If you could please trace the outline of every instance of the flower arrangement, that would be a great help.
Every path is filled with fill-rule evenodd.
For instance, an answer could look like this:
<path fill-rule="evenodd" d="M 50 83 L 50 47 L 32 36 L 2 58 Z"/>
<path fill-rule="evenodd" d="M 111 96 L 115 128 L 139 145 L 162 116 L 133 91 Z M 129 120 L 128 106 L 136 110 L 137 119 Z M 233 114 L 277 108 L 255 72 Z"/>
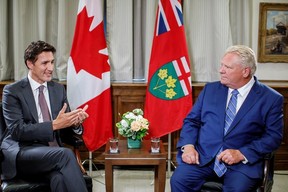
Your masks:
<path fill-rule="evenodd" d="M 122 116 L 122 120 L 115 124 L 118 129 L 119 134 L 125 137 L 130 138 L 134 140 L 138 139 L 140 140 L 148 134 L 149 125 L 149 121 L 145 118 L 143 116 L 143 111 L 140 109 L 135 109 L 131 112 L 129 111 L 123 114 Z"/>

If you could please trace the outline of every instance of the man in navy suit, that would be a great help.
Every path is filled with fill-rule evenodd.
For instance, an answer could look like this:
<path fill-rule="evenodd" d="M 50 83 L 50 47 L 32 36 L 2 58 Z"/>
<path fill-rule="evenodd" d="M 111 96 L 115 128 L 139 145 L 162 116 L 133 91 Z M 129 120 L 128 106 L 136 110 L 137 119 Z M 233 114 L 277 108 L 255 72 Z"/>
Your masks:
<path fill-rule="evenodd" d="M 279 146 L 282 140 L 283 118 L 283 96 L 274 90 L 259 82 L 254 75 L 256 70 L 256 58 L 253 50 L 248 47 L 241 45 L 229 47 L 221 60 L 220 73 L 220 82 L 207 83 L 198 98 L 191 111 L 185 119 L 177 146 L 178 150 L 177 158 L 178 166 L 172 176 L 170 181 L 172 192 L 188 192 L 199 191 L 206 180 L 213 179 L 220 179 L 223 183 L 223 191 L 244 192 L 252 191 L 256 189 L 259 182 L 263 175 L 263 157 L 268 153 L 275 151 Z M 235 108 L 236 114 L 226 133 L 224 133 L 226 110 L 233 90 L 238 90 L 237 101 Z M 225 169 L 222 169 L 222 174 L 216 174 L 219 167 L 216 161 L 221 162 Z"/>
<path fill-rule="evenodd" d="M 25 63 L 29 71 L 27 77 L 14 83 L 5 86 L 3 92 L 3 112 L 7 128 L 6 128 L 1 146 L 4 156 L 4 160 L 2 163 L 2 179 L 10 179 L 16 176 L 22 178 L 45 178 L 49 180 L 51 191 L 58 192 L 83 192 L 87 191 L 86 185 L 81 171 L 74 154 L 71 149 L 62 147 L 60 136 L 68 137 L 75 133 L 80 134 L 83 132 L 81 124 L 89 115 L 85 112 L 88 106 L 81 109 L 70 111 L 64 86 L 51 80 L 54 67 L 54 54 L 57 50 L 51 45 L 42 41 L 37 41 L 30 44 L 25 51 L 24 56 Z M 38 99 L 40 85 L 44 85 L 43 93 L 49 110 L 47 113 L 48 118 L 45 118 L 39 104 Z"/>

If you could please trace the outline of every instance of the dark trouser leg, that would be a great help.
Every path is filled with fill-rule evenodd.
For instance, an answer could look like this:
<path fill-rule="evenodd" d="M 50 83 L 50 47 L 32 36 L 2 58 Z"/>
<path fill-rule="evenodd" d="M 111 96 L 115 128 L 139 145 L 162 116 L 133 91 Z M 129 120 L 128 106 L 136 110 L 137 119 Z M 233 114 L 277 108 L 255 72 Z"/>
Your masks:
<path fill-rule="evenodd" d="M 64 192 L 68 192 L 68 190 L 67 190 L 65 182 L 64 182 L 62 174 L 57 171 L 56 171 L 49 173 L 50 181 L 50 187 L 51 191 L 55 191 L 55 192 L 60 190 Z"/>
<path fill-rule="evenodd" d="M 59 147 L 37 146 L 32 146 L 30 147 L 25 147 L 21 149 L 17 157 L 17 170 L 19 176 L 27 178 L 27 177 L 44 176 L 50 180 L 51 190 L 59 191 L 80 192 L 86 192 L 87 190 L 85 182 L 81 171 L 77 163 L 74 153 L 70 149 L 66 148 Z"/>

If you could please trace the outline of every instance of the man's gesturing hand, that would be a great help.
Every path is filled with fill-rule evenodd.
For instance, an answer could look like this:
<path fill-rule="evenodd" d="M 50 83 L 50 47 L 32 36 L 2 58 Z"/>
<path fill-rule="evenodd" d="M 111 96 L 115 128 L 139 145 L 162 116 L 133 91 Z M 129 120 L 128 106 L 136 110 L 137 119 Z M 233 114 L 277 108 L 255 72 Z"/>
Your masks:
<path fill-rule="evenodd" d="M 65 113 L 65 112 L 67 108 L 67 104 L 65 102 L 57 117 L 54 121 L 53 119 L 53 130 L 56 130 L 72 126 L 73 125 L 78 125 L 84 121 L 89 115 L 86 112 L 88 105 L 87 105 L 82 109 L 77 109 L 70 112 Z"/>

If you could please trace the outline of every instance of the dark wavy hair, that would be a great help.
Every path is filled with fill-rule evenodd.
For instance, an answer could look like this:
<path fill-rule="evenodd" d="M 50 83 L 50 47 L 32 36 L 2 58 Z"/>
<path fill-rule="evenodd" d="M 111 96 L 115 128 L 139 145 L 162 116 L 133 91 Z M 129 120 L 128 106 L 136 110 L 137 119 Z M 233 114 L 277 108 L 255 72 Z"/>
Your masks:
<path fill-rule="evenodd" d="M 52 52 L 54 54 L 56 51 L 55 47 L 43 41 L 40 41 L 40 40 L 36 42 L 31 42 L 31 43 L 26 49 L 24 53 L 24 60 L 27 67 L 27 61 L 32 61 L 30 62 L 35 63 L 39 57 L 37 56 L 43 52 Z"/>

